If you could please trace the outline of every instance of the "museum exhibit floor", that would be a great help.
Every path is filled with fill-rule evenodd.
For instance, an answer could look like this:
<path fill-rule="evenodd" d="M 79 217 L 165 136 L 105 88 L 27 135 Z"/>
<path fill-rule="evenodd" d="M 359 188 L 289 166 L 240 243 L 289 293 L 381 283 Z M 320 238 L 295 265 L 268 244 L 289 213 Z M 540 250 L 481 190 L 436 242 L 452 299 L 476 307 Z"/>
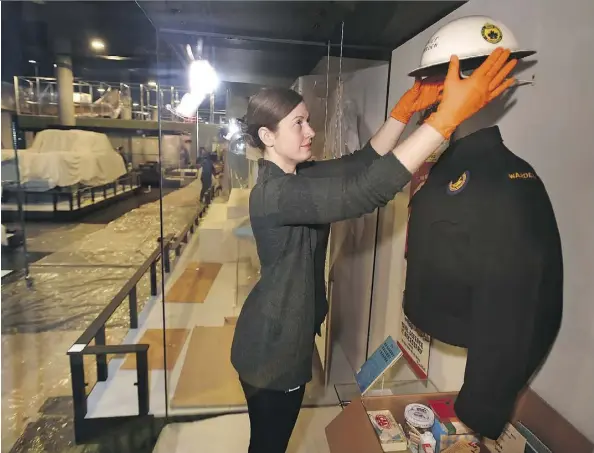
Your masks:
<path fill-rule="evenodd" d="M 230 348 L 236 319 L 246 296 L 257 279 L 257 274 L 248 259 L 218 263 L 204 263 L 199 260 L 205 257 L 201 241 L 208 239 L 202 229 L 211 223 L 206 219 L 192 239 L 167 280 L 165 288 L 165 306 L 158 301 L 145 307 L 140 328 L 129 332 L 124 341 L 128 343 L 149 343 L 149 366 L 150 414 L 165 416 L 166 406 L 168 415 L 187 415 L 241 412 L 246 410 L 245 401 L 236 374 L 230 362 Z M 130 359 L 114 358 L 109 365 L 109 380 L 96 385 L 88 399 L 88 418 L 133 415 L 139 410 L 134 384 L 137 378 Z M 321 364 L 317 355 L 313 365 L 314 380 L 308 386 L 304 400 L 304 406 L 333 406 L 339 404 L 333 385 L 324 386 Z M 333 366 L 335 382 L 352 382 L 352 371 L 343 355 L 337 353 L 332 356 L 343 363 Z M 166 401 L 165 390 L 166 373 L 163 368 L 165 352 L 166 356 L 169 401 Z M 178 284 L 191 275 L 193 290 Z M 165 318 L 166 351 L 163 350 L 163 318 Z M 214 204 L 206 217 L 217 211 Z"/>
<path fill-rule="evenodd" d="M 31 246 L 45 255 L 31 265 L 33 287 L 29 290 L 22 278 L 2 285 L 2 453 L 32 452 L 35 444 L 54 445 L 49 451 L 68 451 L 75 446 L 72 439 L 72 403 L 69 364 L 66 352 L 155 247 L 158 234 L 158 201 L 141 206 L 106 224 L 89 224 L 47 229 L 31 236 Z M 220 218 L 227 209 L 227 200 L 217 198 L 209 208 L 205 217 L 174 264 L 164 283 L 165 304 L 160 296 L 151 297 L 148 273 L 138 284 L 139 328 L 130 330 L 127 304 L 123 304 L 106 327 L 107 344 L 149 343 L 149 372 L 150 414 L 159 417 L 170 415 L 198 415 L 246 412 L 245 401 L 229 359 L 233 331 L 244 300 L 258 278 L 252 252 L 244 250 L 246 241 L 233 239 L 232 227 Z M 104 382 L 97 382 L 94 356 L 85 357 L 85 380 L 88 384 L 88 419 L 138 414 L 135 364 L 133 359 L 114 356 L 108 362 L 109 378 Z M 322 368 L 317 355 L 313 367 L 313 380 L 308 386 L 304 401 L 306 407 L 336 407 L 338 399 L 333 383 L 347 383 L 353 380 L 352 369 L 338 347 L 333 353 L 329 386 L 324 385 Z M 163 203 L 164 234 L 177 233 L 186 226 L 197 209 L 195 201 L 199 187 L 188 187 L 168 194 Z M 244 211 L 236 210 L 230 225 L 242 224 Z"/>
<path fill-rule="evenodd" d="M 34 451 L 31 446 L 43 441 L 54 446 L 51 451 L 64 451 L 72 442 L 72 404 L 69 363 L 66 352 L 157 245 L 160 232 L 158 190 L 138 200 L 127 199 L 125 206 L 113 205 L 113 211 L 97 212 L 84 219 L 88 223 L 68 224 L 27 222 L 27 243 L 30 253 L 35 259 L 30 265 L 32 287 L 28 288 L 23 278 L 18 278 L 18 272 L 3 278 L 1 310 L 2 322 L 2 453 Z M 196 201 L 201 187 L 199 183 L 171 192 L 164 199 L 164 229 L 166 234 L 180 232 L 200 209 Z M 114 315 L 106 326 L 107 344 L 119 344 L 129 331 L 126 303 Z M 148 272 L 138 285 L 139 310 L 152 303 Z M 96 381 L 95 360 L 89 357 L 84 359 L 86 380 L 91 389 Z M 58 436 L 63 449 L 55 450 L 55 440 L 52 436 Z M 6 253 L 2 250 L 3 271 L 5 259 Z"/>
<path fill-rule="evenodd" d="M 245 413 L 220 416 L 200 421 L 184 423 L 175 423 L 165 426 L 160 435 L 153 453 L 194 453 L 198 452 L 219 453 L 238 453 L 247 451 L 249 443 L 249 416 Z M 325 427 L 337 416 L 341 409 L 336 407 L 303 408 L 300 413 L 286 453 L 330 453 L 325 434 Z"/>

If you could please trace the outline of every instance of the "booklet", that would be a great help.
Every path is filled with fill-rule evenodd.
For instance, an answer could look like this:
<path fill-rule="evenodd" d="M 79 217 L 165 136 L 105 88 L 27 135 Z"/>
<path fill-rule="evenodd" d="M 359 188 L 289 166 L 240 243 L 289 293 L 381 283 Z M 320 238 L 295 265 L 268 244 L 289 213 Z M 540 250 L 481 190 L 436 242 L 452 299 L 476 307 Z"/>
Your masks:
<path fill-rule="evenodd" d="M 402 352 L 391 336 L 388 336 L 384 342 L 379 346 L 357 372 L 355 378 L 362 396 L 375 384 L 378 379 L 402 357 Z"/>

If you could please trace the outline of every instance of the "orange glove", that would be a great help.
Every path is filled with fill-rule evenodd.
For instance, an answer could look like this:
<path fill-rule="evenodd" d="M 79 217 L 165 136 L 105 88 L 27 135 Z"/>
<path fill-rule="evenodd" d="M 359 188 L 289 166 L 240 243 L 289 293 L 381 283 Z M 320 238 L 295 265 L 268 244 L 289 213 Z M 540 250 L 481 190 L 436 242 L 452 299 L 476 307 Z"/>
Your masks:
<path fill-rule="evenodd" d="M 434 80 L 426 79 L 423 80 L 417 79 L 411 88 L 404 94 L 396 105 L 392 110 L 390 116 L 395 119 L 405 124 L 407 124 L 413 114 L 427 108 L 441 100 L 441 94 L 444 85 L 443 81 L 439 82 Z"/>
<path fill-rule="evenodd" d="M 445 81 L 442 100 L 436 111 L 425 122 L 433 127 L 445 137 L 449 138 L 456 128 L 464 121 L 473 115 L 508 88 L 515 82 L 514 78 L 506 79 L 517 63 L 516 59 L 508 61 L 510 54 L 509 49 L 497 48 L 491 54 L 471 76 L 465 79 L 460 78 L 459 60 L 457 56 L 452 56 Z"/>

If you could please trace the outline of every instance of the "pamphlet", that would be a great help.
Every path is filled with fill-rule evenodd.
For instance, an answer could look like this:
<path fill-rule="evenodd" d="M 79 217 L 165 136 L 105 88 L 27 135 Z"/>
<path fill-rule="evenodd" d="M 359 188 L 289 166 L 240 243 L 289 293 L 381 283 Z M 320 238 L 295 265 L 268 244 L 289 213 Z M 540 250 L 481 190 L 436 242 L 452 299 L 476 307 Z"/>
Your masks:
<path fill-rule="evenodd" d="M 364 395 L 387 370 L 393 366 L 400 357 L 402 357 L 402 352 L 391 336 L 388 336 L 384 342 L 379 346 L 357 372 L 355 378 L 361 394 Z"/>

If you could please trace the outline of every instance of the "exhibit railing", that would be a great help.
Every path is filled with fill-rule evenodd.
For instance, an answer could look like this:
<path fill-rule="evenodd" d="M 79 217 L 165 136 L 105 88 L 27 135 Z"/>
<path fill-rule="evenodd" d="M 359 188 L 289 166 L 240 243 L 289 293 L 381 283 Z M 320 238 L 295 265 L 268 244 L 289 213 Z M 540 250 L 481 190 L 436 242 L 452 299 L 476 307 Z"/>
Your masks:
<path fill-rule="evenodd" d="M 186 92 L 184 88 L 172 86 L 159 88 L 154 84 L 138 84 L 115 82 L 92 81 L 75 78 L 73 84 L 73 100 L 76 117 L 158 121 L 158 103 L 164 106 L 161 110 L 161 119 L 165 121 L 186 122 L 188 121 L 172 113 L 166 106 L 177 107 Z M 57 78 L 14 76 L 14 97 L 15 109 L 18 115 L 58 116 L 59 92 Z M 197 117 L 199 123 L 226 124 L 226 110 L 215 108 L 214 94 L 204 100 L 199 109 Z"/>
<path fill-rule="evenodd" d="M 128 344 L 106 345 L 106 324 L 114 313 L 127 298 L 128 302 L 129 322 L 130 329 L 138 329 L 138 309 L 137 286 L 147 271 L 150 272 L 150 293 L 153 298 L 158 295 L 157 265 L 161 259 L 165 274 L 171 272 L 170 252 L 174 250 L 176 256 L 180 257 L 184 244 L 188 243 L 189 235 L 193 234 L 214 196 L 214 188 L 211 188 L 206 197 L 205 204 L 201 206 L 192 220 L 180 234 L 167 236 L 158 244 L 150 255 L 70 348 L 67 353 L 69 357 L 73 403 L 75 440 L 79 444 L 99 435 L 98 426 L 93 423 L 94 419 L 87 419 L 88 408 L 87 403 L 87 383 L 85 379 L 84 356 L 95 356 L 96 364 L 97 382 L 106 382 L 108 378 L 108 355 L 135 355 L 136 360 L 138 412 L 137 416 L 149 416 L 150 406 L 148 356 L 149 344 Z M 112 417 L 112 419 L 128 418 L 130 417 Z M 95 345 L 89 345 L 93 340 Z"/>

